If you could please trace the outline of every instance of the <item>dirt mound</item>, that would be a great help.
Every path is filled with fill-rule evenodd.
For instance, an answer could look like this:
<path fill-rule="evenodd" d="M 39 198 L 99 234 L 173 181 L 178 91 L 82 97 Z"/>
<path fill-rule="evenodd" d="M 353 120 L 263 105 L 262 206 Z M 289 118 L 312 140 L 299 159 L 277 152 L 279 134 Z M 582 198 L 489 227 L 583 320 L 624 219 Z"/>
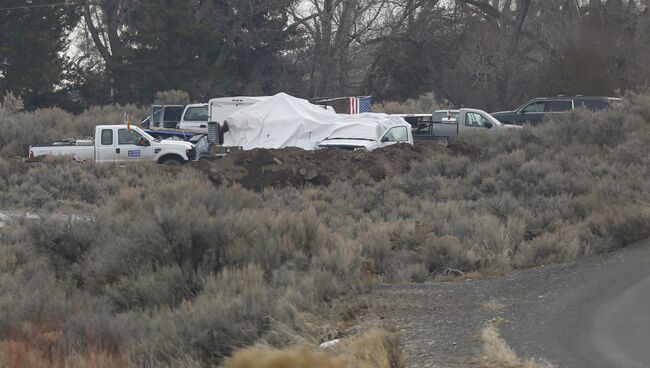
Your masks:
<path fill-rule="evenodd" d="M 434 143 L 426 143 L 415 146 L 405 145 L 395 145 L 369 152 L 349 151 L 335 148 L 315 151 L 308 151 L 297 148 L 289 148 L 273 150 L 263 149 L 236 152 L 215 160 L 203 160 L 194 164 L 216 184 L 238 183 L 248 189 L 260 191 L 267 187 L 301 186 L 306 184 L 317 185 L 327 185 L 336 180 L 347 180 L 359 175 L 366 175 L 374 181 L 379 181 L 387 177 L 396 175 L 409 171 L 413 162 L 419 162 L 435 155 L 455 152 L 440 144 Z"/>

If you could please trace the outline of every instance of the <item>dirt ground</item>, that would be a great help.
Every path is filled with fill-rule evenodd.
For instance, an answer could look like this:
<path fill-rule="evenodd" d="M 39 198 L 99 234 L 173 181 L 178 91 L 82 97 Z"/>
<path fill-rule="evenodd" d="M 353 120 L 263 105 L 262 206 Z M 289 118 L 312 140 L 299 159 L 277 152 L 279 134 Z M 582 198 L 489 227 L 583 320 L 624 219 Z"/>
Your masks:
<path fill-rule="evenodd" d="M 418 142 L 415 146 L 399 144 L 368 152 L 350 151 L 335 148 L 313 151 L 308 151 L 293 147 L 281 149 L 257 149 L 233 152 L 224 157 L 212 159 L 204 159 L 181 166 L 166 166 L 165 171 L 180 174 L 184 167 L 192 167 L 204 173 L 215 185 L 240 184 L 245 188 L 259 192 L 268 187 L 301 187 L 305 185 L 325 186 L 335 181 L 343 181 L 362 176 L 371 182 L 377 182 L 386 178 L 409 172 L 413 163 L 420 162 L 432 157 L 444 154 L 478 157 L 482 154 L 478 148 L 461 142 L 454 142 L 447 144 L 440 142 Z M 35 164 L 28 162 L 25 157 L 2 157 L 5 161 L 10 162 L 19 173 L 25 173 Z"/>
<path fill-rule="evenodd" d="M 432 142 L 413 145 L 395 145 L 369 152 L 356 152 L 337 149 L 330 149 L 314 151 L 307 151 L 297 148 L 273 149 L 257 149 L 232 153 L 225 157 L 212 160 L 203 160 L 192 164 L 207 175 L 216 184 L 238 183 L 248 189 L 260 191 L 267 187 L 297 187 L 309 184 L 318 186 L 327 185 L 336 180 L 348 180 L 359 175 L 365 175 L 376 182 L 388 177 L 407 172 L 414 162 L 421 162 L 432 156 L 443 154 L 480 155 L 479 150 L 457 143 L 446 146 L 439 143 Z"/>

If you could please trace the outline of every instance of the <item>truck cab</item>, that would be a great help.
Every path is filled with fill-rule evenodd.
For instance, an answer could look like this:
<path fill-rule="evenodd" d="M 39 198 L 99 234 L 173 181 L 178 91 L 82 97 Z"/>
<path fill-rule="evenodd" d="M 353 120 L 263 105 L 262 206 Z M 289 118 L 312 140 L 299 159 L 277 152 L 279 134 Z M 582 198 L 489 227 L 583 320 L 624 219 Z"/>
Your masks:
<path fill-rule="evenodd" d="M 151 114 L 141 122 L 140 126 L 141 126 L 147 129 L 155 127 L 158 128 L 170 128 L 174 129 L 178 127 L 183 112 L 185 107 L 184 105 L 152 105 Z"/>
<path fill-rule="evenodd" d="M 107 125 L 109 126 L 97 126 L 95 138 L 95 158 L 97 162 L 112 162 L 119 163 L 143 160 L 166 164 L 180 164 L 189 161 L 195 160 L 197 155 L 194 145 L 188 142 L 176 140 L 157 140 L 138 127 L 134 127 Z"/>

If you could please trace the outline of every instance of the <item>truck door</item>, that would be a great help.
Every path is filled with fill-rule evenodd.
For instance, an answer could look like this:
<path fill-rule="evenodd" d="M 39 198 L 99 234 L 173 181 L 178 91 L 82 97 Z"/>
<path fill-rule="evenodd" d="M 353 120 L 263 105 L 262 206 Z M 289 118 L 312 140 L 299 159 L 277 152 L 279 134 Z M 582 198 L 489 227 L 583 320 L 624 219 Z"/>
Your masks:
<path fill-rule="evenodd" d="M 134 129 L 128 130 L 125 128 L 119 128 L 117 131 L 117 144 L 115 147 L 115 162 L 124 162 L 144 160 L 150 160 L 153 156 L 153 151 L 152 142 L 151 142 Z"/>
<path fill-rule="evenodd" d="M 386 146 L 394 144 L 400 142 L 409 142 L 408 128 L 404 127 L 393 127 L 388 130 L 384 135 L 381 140 L 381 146 Z"/>
<path fill-rule="evenodd" d="M 519 110 L 519 114 L 516 119 L 516 123 L 522 124 L 528 122 L 535 124 L 541 123 L 544 117 L 544 114 L 546 103 L 545 101 L 533 101 L 526 106 Z"/>
<path fill-rule="evenodd" d="M 185 106 L 164 106 L 163 111 L 162 119 L 163 119 L 161 127 L 166 128 L 176 129 L 181 119 L 181 116 Z"/>
<path fill-rule="evenodd" d="M 464 118 L 464 125 L 459 126 L 459 130 L 464 131 L 462 130 L 483 129 L 491 128 L 492 124 L 487 118 L 476 112 L 466 112 Z"/>
<path fill-rule="evenodd" d="M 98 142 L 95 142 L 95 146 L 96 162 L 115 162 L 115 144 L 114 130 L 109 128 L 105 128 L 101 130 Z"/>

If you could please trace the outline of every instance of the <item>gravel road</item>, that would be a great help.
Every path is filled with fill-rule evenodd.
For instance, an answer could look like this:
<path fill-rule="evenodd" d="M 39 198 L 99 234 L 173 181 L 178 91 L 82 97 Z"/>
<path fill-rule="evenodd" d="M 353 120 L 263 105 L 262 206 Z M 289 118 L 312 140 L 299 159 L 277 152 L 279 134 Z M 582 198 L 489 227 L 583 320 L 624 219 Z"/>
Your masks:
<path fill-rule="evenodd" d="M 650 240 L 613 253 L 592 257 L 575 262 L 512 272 L 502 275 L 473 280 L 424 284 L 378 285 L 370 297 L 371 310 L 368 321 L 394 327 L 401 331 L 411 367 L 473 367 L 482 350 L 477 333 L 491 320 L 497 320 L 505 340 L 524 358 L 544 358 L 559 367 L 616 367 L 627 368 L 650 367 Z"/>

